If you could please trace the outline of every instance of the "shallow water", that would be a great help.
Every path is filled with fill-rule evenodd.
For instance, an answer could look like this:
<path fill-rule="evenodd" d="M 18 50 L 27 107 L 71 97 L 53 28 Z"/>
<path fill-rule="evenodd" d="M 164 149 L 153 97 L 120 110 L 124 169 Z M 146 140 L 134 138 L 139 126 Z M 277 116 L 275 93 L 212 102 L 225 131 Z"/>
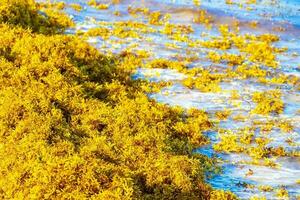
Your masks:
<path fill-rule="evenodd" d="M 162 81 L 174 82 L 172 86 L 164 88 L 161 92 L 149 95 L 149 97 L 172 106 L 179 105 L 185 108 L 197 108 L 207 111 L 212 117 L 216 111 L 227 109 L 233 111 L 231 116 L 240 114 L 246 116 L 246 121 L 236 121 L 231 117 L 219 123 L 218 128 L 229 129 L 234 132 L 243 127 L 251 126 L 254 120 L 265 121 L 269 119 L 280 119 L 290 120 L 295 129 L 289 133 L 284 133 L 279 129 L 274 129 L 269 133 L 262 136 L 271 139 L 268 147 L 284 146 L 287 152 L 299 152 L 300 148 L 300 95 L 299 91 L 287 84 L 267 85 L 259 83 L 255 80 L 250 79 L 242 80 L 237 79 L 226 82 L 221 82 L 222 91 L 217 93 L 204 93 L 194 89 L 190 89 L 182 85 L 180 81 L 186 78 L 186 75 L 175 70 L 167 69 L 149 69 L 139 68 L 133 76 L 134 80 L 139 78 L 157 82 Z M 300 20 L 300 0 L 281 0 L 274 4 L 272 0 L 261 0 L 254 4 L 247 4 L 242 6 L 238 4 L 229 5 L 221 0 L 201 0 L 201 8 L 206 10 L 215 17 L 215 24 L 231 24 L 237 19 L 241 22 L 240 33 L 250 33 L 254 34 L 273 33 L 280 36 L 281 40 L 273 44 L 277 47 L 288 47 L 287 51 L 276 58 L 280 61 L 280 67 L 273 72 L 300 77 Z M 212 157 L 217 157 L 224 172 L 206 179 L 215 188 L 229 190 L 233 192 L 243 199 L 249 199 L 252 195 L 263 196 L 269 199 L 280 199 L 276 194 L 277 189 L 284 188 L 288 191 L 290 199 L 296 199 L 300 194 L 300 184 L 296 183 L 300 178 L 300 162 L 299 157 L 288 157 L 282 156 L 272 157 L 277 167 L 270 167 L 251 163 L 251 159 L 247 154 L 239 153 L 233 153 L 227 154 L 215 152 L 212 145 L 219 142 L 219 136 L 216 129 L 206 133 L 212 143 L 194 151 Z M 147 19 L 140 15 L 136 17 L 127 13 L 128 6 L 137 7 L 146 7 L 153 11 L 159 10 L 163 13 L 171 13 L 170 22 L 180 24 L 191 25 L 195 31 L 188 36 L 194 41 L 199 40 L 207 40 L 214 36 L 219 36 L 220 34 L 215 26 L 208 28 L 203 25 L 193 23 L 193 19 L 198 8 L 191 0 L 159 0 L 136 1 L 124 0 L 117 4 L 113 4 L 106 10 L 98 10 L 87 5 L 86 1 L 64 0 L 68 3 L 80 3 L 84 9 L 80 12 L 76 12 L 70 8 L 66 9 L 76 23 L 76 28 L 67 31 L 71 34 L 79 30 L 84 32 L 95 27 L 103 27 L 112 28 L 114 22 L 131 20 L 147 24 Z M 155 32 L 140 33 L 140 38 L 123 38 L 113 37 L 104 40 L 99 37 L 92 37 L 87 40 L 101 51 L 108 53 L 119 53 L 126 49 L 137 50 L 146 50 L 151 53 L 150 59 L 157 58 L 175 59 L 179 56 L 194 56 L 199 58 L 188 64 L 191 68 L 196 67 L 226 69 L 226 64 L 215 64 L 206 58 L 208 49 L 199 46 L 191 47 L 185 42 L 175 41 L 160 33 L 162 26 L 150 26 Z M 266 117 L 248 114 L 256 106 L 251 100 L 251 94 L 256 91 L 264 91 L 276 88 L 280 88 L 283 94 L 282 98 L 285 104 L 284 112 L 278 116 Z M 230 91 L 236 90 L 242 98 L 232 101 Z M 249 21 L 258 21 L 260 25 L 256 28 L 252 28 L 246 25 Z M 262 191 L 258 186 L 272 186 L 272 191 Z M 284 27 L 285 31 L 276 31 L 277 26 Z M 238 52 L 238 49 L 229 49 L 228 52 Z M 114 15 L 114 11 L 120 11 L 120 16 Z M 287 143 L 287 139 L 293 140 L 293 145 Z M 262 137 L 261 133 L 256 133 L 255 137 Z M 247 176 L 250 168 L 253 173 Z M 166 44 L 176 44 L 171 47 Z M 100 1 L 104 3 L 111 1 Z M 106 22 L 99 25 L 99 22 Z"/>

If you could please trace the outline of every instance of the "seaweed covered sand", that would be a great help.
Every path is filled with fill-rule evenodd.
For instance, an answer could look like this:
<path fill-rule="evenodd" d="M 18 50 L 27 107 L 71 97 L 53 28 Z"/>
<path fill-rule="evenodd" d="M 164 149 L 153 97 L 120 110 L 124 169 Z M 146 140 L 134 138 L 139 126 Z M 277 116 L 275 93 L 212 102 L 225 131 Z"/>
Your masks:
<path fill-rule="evenodd" d="M 0 92 L 0 199 L 167 199 L 203 199 L 224 197 L 235 198 L 232 193 L 212 189 L 204 180 L 205 168 L 211 168 L 212 161 L 203 156 L 193 154 L 192 149 L 208 142 L 201 132 L 212 126 L 206 113 L 193 109 L 187 112 L 179 108 L 172 108 L 148 99 L 145 93 L 161 86 L 143 81 L 133 81 L 130 76 L 133 66 L 133 54 L 123 54 L 114 56 L 104 55 L 78 37 L 61 34 L 68 27 L 74 25 L 72 21 L 60 11 L 64 4 L 38 4 L 33 1 L 11 0 L 2 0 L 0 6 L 0 44 L 0 77 L 1 81 Z"/>

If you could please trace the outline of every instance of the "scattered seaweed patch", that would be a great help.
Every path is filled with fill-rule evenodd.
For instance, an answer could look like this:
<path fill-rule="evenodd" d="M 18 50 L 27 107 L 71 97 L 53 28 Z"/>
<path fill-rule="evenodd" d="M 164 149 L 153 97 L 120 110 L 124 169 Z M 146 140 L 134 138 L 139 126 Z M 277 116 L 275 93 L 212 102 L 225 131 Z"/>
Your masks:
<path fill-rule="evenodd" d="M 106 39 L 110 37 L 111 36 L 111 32 L 108 28 L 102 27 L 98 27 L 96 28 L 92 28 L 88 30 L 85 34 L 87 36 L 94 37 L 99 36 L 103 38 L 104 39 Z"/>
<path fill-rule="evenodd" d="M 195 22 L 193 23 L 203 24 L 208 27 L 212 27 L 211 26 L 214 21 L 214 17 L 211 15 L 206 12 L 208 11 L 203 10 L 199 10 L 193 21 Z"/>
<path fill-rule="evenodd" d="M 238 199 L 236 195 L 231 192 L 225 191 L 216 191 L 211 194 L 211 199 L 220 200 L 226 199 L 229 200 L 236 200 Z"/>
<path fill-rule="evenodd" d="M 129 14 L 134 15 L 140 14 L 147 15 L 150 13 L 149 8 L 141 7 L 136 7 L 134 8 L 130 6 L 129 5 L 128 10 L 127 8 Z"/>
<path fill-rule="evenodd" d="M 223 111 L 217 111 L 215 114 L 216 117 L 220 120 L 225 120 L 231 115 L 231 111 L 229 110 L 225 110 Z"/>
<path fill-rule="evenodd" d="M 220 136 L 220 142 L 216 144 L 213 145 L 214 150 L 220 152 L 230 153 L 234 152 L 239 153 L 244 151 L 244 149 L 239 143 L 238 137 L 236 134 L 232 133 L 230 132 L 231 131 L 227 132 L 219 134 Z"/>
<path fill-rule="evenodd" d="M 221 55 L 215 52 L 211 51 L 210 50 L 207 57 L 213 62 L 218 63 L 223 62 L 229 65 L 230 66 L 234 66 L 243 64 L 243 63 L 245 59 L 244 57 L 240 55 L 232 54 L 225 53 Z"/>
<path fill-rule="evenodd" d="M 70 4 L 70 7 L 74 9 L 74 10 L 78 12 L 82 11 L 83 8 L 82 7 L 80 4 L 72 3 L 74 4 Z"/>
<path fill-rule="evenodd" d="M 268 74 L 268 72 L 257 65 L 250 65 L 242 64 L 237 66 L 236 71 L 239 75 L 241 77 L 246 79 L 251 78 L 265 78 Z"/>
<path fill-rule="evenodd" d="M 283 188 L 278 189 L 276 190 L 276 194 L 278 198 L 287 199 L 289 199 L 289 194 L 287 190 Z"/>
<path fill-rule="evenodd" d="M 181 72 L 188 68 L 182 63 L 183 62 L 169 60 L 163 59 L 156 59 L 149 62 L 147 62 L 146 67 L 151 68 L 155 68 L 170 69 L 174 69 L 180 72 Z"/>
<path fill-rule="evenodd" d="M 196 78 L 189 77 L 186 79 L 182 81 L 183 85 L 189 88 L 194 88 L 201 91 L 202 92 L 220 92 L 221 90 L 221 88 L 219 84 L 221 80 L 222 76 L 218 74 L 212 74 L 205 70 L 201 71 L 203 72 L 197 74 Z"/>
<path fill-rule="evenodd" d="M 104 10 L 109 9 L 109 6 L 111 5 L 107 4 L 103 4 L 96 1 L 98 0 L 91 0 L 88 2 L 88 6 L 89 5 L 95 8 L 100 10 Z"/>
<path fill-rule="evenodd" d="M 284 104 L 282 100 L 281 99 L 281 92 L 278 90 L 269 90 L 271 91 L 259 92 L 255 92 L 252 97 L 253 102 L 254 102 L 257 104 L 255 108 L 251 111 L 253 113 L 265 115 L 274 114 L 278 114 L 282 113 L 284 108 Z"/>
<path fill-rule="evenodd" d="M 160 31 L 164 34 L 169 35 L 173 36 L 171 35 L 185 34 L 189 34 L 194 32 L 194 31 L 191 25 L 187 25 L 175 24 L 166 23 L 162 31 Z"/>

